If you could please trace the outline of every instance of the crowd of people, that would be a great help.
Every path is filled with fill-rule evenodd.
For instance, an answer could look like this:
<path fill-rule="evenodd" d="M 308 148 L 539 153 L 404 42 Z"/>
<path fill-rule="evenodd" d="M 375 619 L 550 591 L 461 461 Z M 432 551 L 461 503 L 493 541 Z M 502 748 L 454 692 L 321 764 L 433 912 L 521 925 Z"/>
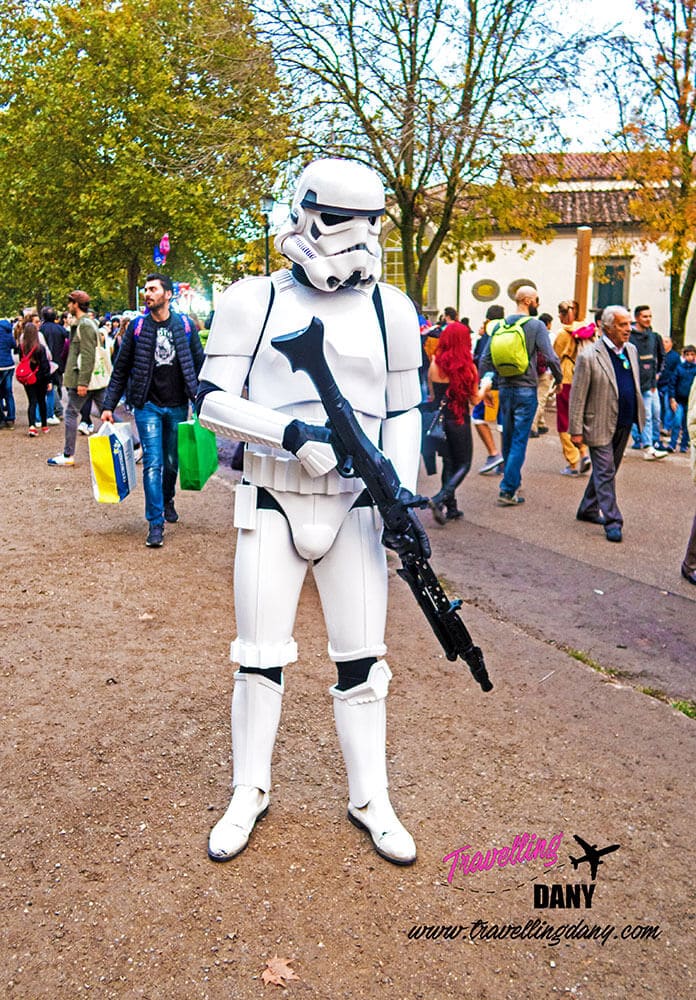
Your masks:
<path fill-rule="evenodd" d="M 616 475 L 630 436 L 646 461 L 661 461 L 674 451 L 689 452 L 696 400 L 696 346 L 688 344 L 678 353 L 670 338 L 653 331 L 650 306 L 638 305 L 631 314 L 619 305 L 596 311 L 591 321 L 581 318 L 578 303 L 570 299 L 559 302 L 556 330 L 552 315 L 539 312 L 539 297 L 535 288 L 525 285 L 517 290 L 515 311 L 507 317 L 501 305 L 490 305 L 472 348 L 472 327 L 449 306 L 434 326 L 422 321 L 424 424 L 423 457 L 429 474 L 436 472 L 434 453 L 441 455 L 442 488 L 429 500 L 434 520 L 443 525 L 462 516 L 455 493 L 471 469 L 473 424 L 489 455 L 478 473 L 500 478 L 497 504 L 510 508 L 526 502 L 520 488 L 528 441 L 547 433 L 546 414 L 555 408 L 556 426 L 564 462 L 560 475 L 589 478 L 576 518 L 603 526 L 608 542 L 622 542 L 623 517 L 616 500 Z M 495 338 L 517 327 L 526 349 L 520 369 L 510 372 L 496 365 Z M 681 572 L 686 579 L 696 584 L 696 529 Z"/>
<path fill-rule="evenodd" d="M 198 322 L 169 309 L 174 289 L 170 276 L 157 273 L 148 276 L 144 287 L 145 315 L 134 312 L 98 317 L 87 292 L 78 288 L 68 294 L 66 311 L 57 318 L 54 308 L 45 306 L 40 316 L 30 308 L 12 321 L 0 319 L 0 426 L 13 430 L 16 424 L 15 379 L 23 386 L 27 400 L 27 432 L 30 437 L 50 433 L 50 425 L 64 424 L 63 450 L 46 460 L 50 467 L 74 467 L 78 433 L 88 437 L 95 431 L 94 414 L 106 423 L 113 423 L 120 402 L 132 413 L 139 440 L 135 444 L 136 461 L 142 461 L 148 548 L 159 548 L 163 545 L 164 523 L 179 520 L 173 501 L 178 468 L 177 425 L 188 418 L 190 404 L 195 401 L 203 355 Z"/>
<path fill-rule="evenodd" d="M 619 306 L 597 311 L 590 322 L 580 316 L 578 303 L 567 298 L 557 305 L 557 324 L 549 313 L 539 313 L 539 296 L 531 285 L 517 290 L 515 311 L 507 317 L 501 304 L 490 305 L 477 332 L 449 306 L 434 325 L 422 320 L 423 456 L 428 474 L 436 472 L 436 453 L 441 459 L 441 487 L 429 501 L 433 517 L 440 526 L 463 516 L 455 494 L 472 468 L 474 427 L 488 455 L 478 474 L 500 478 L 497 504 L 510 508 L 526 502 L 520 488 L 528 441 L 548 433 L 547 417 L 555 411 L 556 429 L 564 462 L 560 475 L 577 477 L 591 474 L 576 517 L 604 526 L 608 541 L 621 541 L 623 520 L 616 500 L 615 479 L 629 436 L 646 461 L 658 461 L 677 451 L 684 454 L 690 450 L 689 397 L 696 378 L 696 346 L 689 344 L 677 352 L 670 338 L 653 331 L 651 307 L 639 304 L 631 316 Z M 142 341 L 135 329 L 136 312 L 97 316 L 87 293 L 77 289 L 69 294 L 65 311 L 59 314 L 50 306 L 0 321 L 0 427 L 14 429 L 16 421 L 15 380 L 25 368 L 30 374 L 21 380 L 26 396 L 27 434 L 33 438 L 64 422 L 64 450 L 47 461 L 54 466 L 74 466 L 77 435 L 89 436 L 94 430 L 94 414 L 110 422 L 134 372 L 147 372 L 145 397 L 135 400 L 138 461 L 145 455 L 144 474 L 149 547 L 161 547 L 165 522 L 177 520 L 173 499 L 176 476 L 176 426 L 195 397 L 195 378 L 202 364 L 205 333 L 194 320 L 195 341 L 188 332 L 185 347 L 178 345 L 188 373 L 188 386 L 172 338 L 171 302 L 170 280 L 161 274 L 149 277 L 148 321 Z M 522 320 L 528 364 L 520 374 L 501 374 L 495 366 L 490 345 L 497 331 Z M 587 422 L 588 394 L 603 374 L 611 379 L 607 363 L 619 359 L 612 385 L 619 387 L 617 413 L 608 414 L 600 434 Z M 106 348 L 115 374 L 98 387 L 92 386 L 97 348 Z M 696 552 L 685 560 L 682 573 L 696 583 Z"/>
<path fill-rule="evenodd" d="M 73 312 L 73 304 L 81 302 L 87 316 L 96 329 L 99 342 L 108 349 L 111 358 L 115 359 L 125 328 L 136 313 L 128 312 L 121 315 L 98 315 L 89 307 L 90 299 L 85 292 L 76 291 L 77 299 L 68 301 L 68 308 L 60 314 L 51 306 L 44 307 L 40 313 L 34 309 L 26 309 L 13 319 L 0 319 L 0 427 L 14 430 L 16 417 L 16 402 L 14 394 L 14 383 L 17 366 L 27 357 L 37 379 L 22 383 L 27 399 L 27 434 L 33 438 L 41 432 L 48 434 L 50 426 L 59 426 L 64 417 L 63 389 L 72 331 L 79 323 L 79 317 Z M 91 398 L 82 402 L 78 430 L 82 435 L 89 436 L 94 430 Z"/>

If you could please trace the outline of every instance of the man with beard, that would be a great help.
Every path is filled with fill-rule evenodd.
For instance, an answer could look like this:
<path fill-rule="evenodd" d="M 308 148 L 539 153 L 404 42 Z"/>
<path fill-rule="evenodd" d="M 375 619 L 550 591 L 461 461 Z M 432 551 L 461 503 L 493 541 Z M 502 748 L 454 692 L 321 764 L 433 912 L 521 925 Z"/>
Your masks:
<path fill-rule="evenodd" d="M 125 332 L 103 403 L 102 421 L 114 422 L 113 412 L 125 390 L 134 415 L 143 451 L 143 481 L 145 496 L 145 515 L 150 527 L 145 545 L 157 548 L 163 545 L 164 523 L 178 521 L 174 498 L 178 466 L 178 423 L 188 420 L 189 400 L 195 400 L 198 387 L 198 376 L 204 357 L 198 334 L 190 319 L 170 310 L 173 286 L 170 276 L 156 273 L 147 277 L 143 293 L 147 314 L 132 321 Z"/>
<path fill-rule="evenodd" d="M 548 367 L 552 372 L 555 386 L 560 384 L 562 376 L 559 360 L 551 344 L 547 327 L 538 318 L 539 298 L 537 290 L 530 286 L 521 286 L 515 294 L 516 312 L 506 318 L 505 323 L 509 326 L 522 318 L 529 365 L 523 373 L 515 376 L 506 376 L 499 373 L 499 419 L 502 426 L 502 450 L 504 462 L 504 471 L 497 503 L 502 506 L 515 506 L 523 503 L 525 498 L 519 495 L 518 491 L 521 484 L 521 471 L 526 455 L 527 444 L 537 408 L 537 353 L 543 354 Z M 479 368 L 484 374 L 483 381 L 492 384 L 495 370 L 491 354 L 491 339 L 484 349 Z"/>

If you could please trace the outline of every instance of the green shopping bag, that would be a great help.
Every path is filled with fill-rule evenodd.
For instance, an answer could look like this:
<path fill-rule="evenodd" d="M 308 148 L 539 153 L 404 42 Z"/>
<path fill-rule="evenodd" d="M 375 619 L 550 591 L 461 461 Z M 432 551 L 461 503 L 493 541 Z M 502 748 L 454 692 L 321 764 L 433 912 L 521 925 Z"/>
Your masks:
<path fill-rule="evenodd" d="M 218 467 L 218 459 L 216 438 L 214 433 L 200 425 L 196 413 L 191 419 L 178 425 L 178 451 L 180 488 L 186 490 L 202 490 L 205 484 Z"/>

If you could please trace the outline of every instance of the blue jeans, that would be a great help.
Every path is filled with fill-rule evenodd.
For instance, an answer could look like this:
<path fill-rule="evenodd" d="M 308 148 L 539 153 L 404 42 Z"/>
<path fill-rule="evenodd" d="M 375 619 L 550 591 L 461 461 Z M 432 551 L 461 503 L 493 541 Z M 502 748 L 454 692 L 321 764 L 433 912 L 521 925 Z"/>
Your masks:
<path fill-rule="evenodd" d="M 645 447 L 653 445 L 660 446 L 660 398 L 657 390 L 646 390 L 642 395 L 645 411 L 645 423 L 641 436 L 636 423 L 632 428 L 632 435 L 635 444 Z"/>
<path fill-rule="evenodd" d="M 674 419 L 673 424 L 670 441 L 670 446 L 674 449 L 676 449 L 681 430 L 681 450 L 685 451 L 689 448 L 690 442 L 690 437 L 687 424 L 687 402 L 682 403 L 677 401 L 677 407 L 673 414 Z"/>
<path fill-rule="evenodd" d="M 500 492 L 513 494 L 518 490 L 521 483 L 521 470 L 524 463 L 529 435 L 537 408 L 537 390 L 532 387 L 514 387 L 501 385 L 499 393 L 499 416 L 502 426 L 502 452 L 504 460 L 504 473 L 500 485 Z"/>
<path fill-rule="evenodd" d="M 674 415 L 670 405 L 670 399 L 669 388 L 658 388 L 658 392 L 660 399 L 660 411 L 662 427 L 666 432 L 671 432 L 674 425 Z"/>
<path fill-rule="evenodd" d="M 164 525 L 164 504 L 173 500 L 178 469 L 178 424 L 188 419 L 188 404 L 175 407 L 160 407 L 149 401 L 142 408 L 134 408 L 134 415 L 143 451 L 143 482 L 145 497 L 145 514 L 147 521 L 154 525 Z"/>
<path fill-rule="evenodd" d="M 0 371 L 0 421 L 14 422 L 16 417 L 15 403 L 13 393 L 13 382 L 14 368 L 11 368 Z"/>

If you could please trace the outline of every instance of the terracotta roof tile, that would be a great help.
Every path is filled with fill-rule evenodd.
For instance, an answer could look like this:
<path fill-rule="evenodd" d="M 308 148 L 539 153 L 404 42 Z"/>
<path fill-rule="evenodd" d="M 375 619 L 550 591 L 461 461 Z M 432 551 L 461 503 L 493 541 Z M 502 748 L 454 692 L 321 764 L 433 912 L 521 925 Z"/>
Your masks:
<path fill-rule="evenodd" d="M 568 226 L 590 225 L 595 226 L 617 226 L 636 225 L 640 220 L 628 209 L 632 192 L 624 190 L 598 190 L 576 191 L 563 190 L 548 192 L 546 196 L 550 206 L 559 219 L 554 228 Z"/>
<path fill-rule="evenodd" d="M 626 154 L 614 152 L 604 153 L 590 152 L 582 153 L 513 154 L 506 157 L 505 162 L 512 176 L 527 179 L 535 178 L 540 179 L 547 178 L 565 180 L 610 180 L 625 179 L 627 171 L 628 159 Z"/>

